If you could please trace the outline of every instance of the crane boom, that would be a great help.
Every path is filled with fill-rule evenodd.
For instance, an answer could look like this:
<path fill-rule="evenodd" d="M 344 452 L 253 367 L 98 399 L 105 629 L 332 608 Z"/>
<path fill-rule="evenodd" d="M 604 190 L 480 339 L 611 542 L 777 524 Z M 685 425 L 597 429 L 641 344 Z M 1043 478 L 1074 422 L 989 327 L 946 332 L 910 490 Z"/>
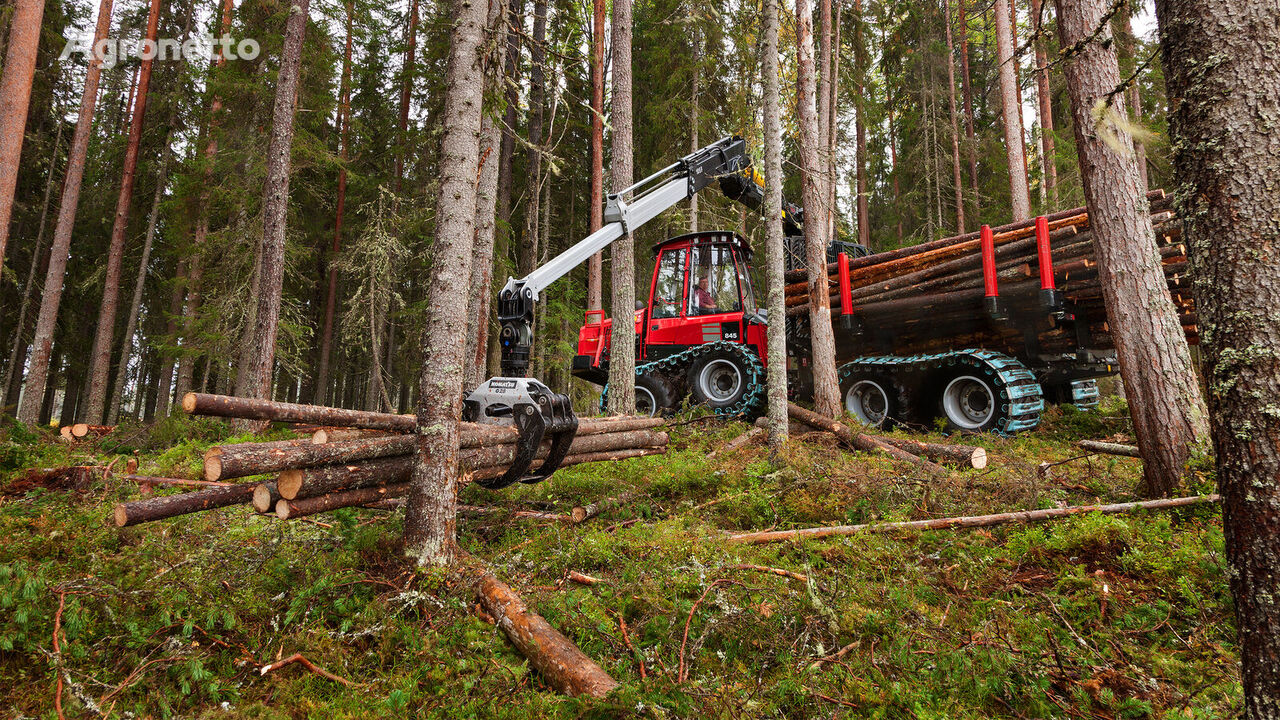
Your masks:
<path fill-rule="evenodd" d="M 762 184 L 752 170 L 744 139 L 736 136 L 728 136 L 690 154 L 627 188 L 608 196 L 602 227 L 522 279 L 509 278 L 500 294 L 498 303 L 503 377 L 524 377 L 527 373 L 531 346 L 534 303 L 545 288 L 625 235 L 635 231 L 676 204 L 689 198 L 717 179 L 726 195 L 751 207 L 759 207 L 763 195 Z"/>

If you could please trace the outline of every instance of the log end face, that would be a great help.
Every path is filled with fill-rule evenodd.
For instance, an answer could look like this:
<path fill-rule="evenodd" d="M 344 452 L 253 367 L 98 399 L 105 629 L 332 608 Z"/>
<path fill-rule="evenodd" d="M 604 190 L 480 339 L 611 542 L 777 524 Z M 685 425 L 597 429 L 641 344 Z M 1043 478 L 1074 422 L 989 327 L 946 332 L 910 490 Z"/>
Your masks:
<path fill-rule="evenodd" d="M 113 518 L 114 524 L 118 527 L 124 527 L 128 525 L 128 512 L 126 508 L 123 504 L 117 504 L 114 509 Z"/>
<path fill-rule="evenodd" d="M 221 459 L 221 454 L 219 448 L 213 448 L 206 452 L 204 459 L 204 470 L 205 480 L 210 481 L 217 481 L 221 479 L 222 466 Z"/>
<path fill-rule="evenodd" d="M 276 502 L 275 511 L 278 518 L 282 520 L 288 520 L 291 514 L 291 510 L 289 501 L 283 499 Z"/>
<path fill-rule="evenodd" d="M 570 513 L 571 522 L 575 524 L 581 523 L 586 519 L 588 514 L 586 509 L 583 507 L 575 506 Z"/>
<path fill-rule="evenodd" d="M 971 459 L 971 464 L 974 469 L 984 469 L 988 463 L 988 456 L 985 448 L 978 447 L 974 449 Z"/>
<path fill-rule="evenodd" d="M 272 507 L 272 499 L 270 490 L 264 485 L 260 485 L 255 488 L 251 503 L 255 510 L 260 513 L 267 513 L 271 511 Z"/>
<path fill-rule="evenodd" d="M 278 492 L 281 498 L 288 500 L 295 499 L 300 491 L 303 479 L 303 475 L 302 471 L 295 469 L 282 471 L 278 477 L 276 483 Z"/>
<path fill-rule="evenodd" d="M 85 423 L 77 423 L 71 426 L 71 435 L 77 438 L 82 438 L 88 435 L 89 431 L 89 426 Z"/>
<path fill-rule="evenodd" d="M 313 444 L 326 444 L 328 441 L 328 433 L 322 429 L 313 433 L 311 440 Z"/>
<path fill-rule="evenodd" d="M 193 392 L 189 392 L 184 395 L 181 404 L 184 412 L 188 414 L 192 414 L 195 412 L 197 405 L 197 394 Z"/>

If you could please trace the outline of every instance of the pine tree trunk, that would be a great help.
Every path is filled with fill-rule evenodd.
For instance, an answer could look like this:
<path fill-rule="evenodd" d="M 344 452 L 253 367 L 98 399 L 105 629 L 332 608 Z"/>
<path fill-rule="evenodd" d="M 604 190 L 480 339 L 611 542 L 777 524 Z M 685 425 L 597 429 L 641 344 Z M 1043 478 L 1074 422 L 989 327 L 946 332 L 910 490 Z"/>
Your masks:
<path fill-rule="evenodd" d="M 90 383 L 87 406 L 84 418 L 89 424 L 102 424 L 105 415 L 111 364 L 112 349 L 119 297 L 126 231 L 129 223 L 142 129 L 145 115 L 153 59 L 143 59 L 139 68 L 134 109 L 131 121 L 105 272 L 104 288 L 90 360 Z M 158 32 L 160 0 L 151 0 L 146 37 L 154 43 Z"/>
<path fill-rule="evenodd" d="M 1137 40 L 1132 27 L 1132 12 L 1122 10 L 1123 22 L 1121 37 L 1120 50 L 1125 59 L 1129 60 L 1133 66 L 1133 74 L 1126 92 L 1128 108 L 1132 115 L 1135 123 L 1141 125 L 1142 109 L 1140 86 L 1140 75 L 1137 70 L 1139 63 L 1136 54 Z M 1137 159 L 1144 193 L 1148 187 L 1148 178 L 1145 146 L 1140 139 L 1135 137 L 1133 141 L 1135 155 Z"/>
<path fill-rule="evenodd" d="M 1196 280 L 1193 287 L 1201 324 L 1206 328 L 1201 345 L 1209 387 L 1210 428 L 1216 453 L 1218 487 L 1223 497 L 1223 524 L 1229 581 L 1239 629 L 1245 719 L 1258 720 L 1280 718 L 1280 607 L 1275 593 L 1280 580 L 1280 426 L 1274 404 L 1280 390 L 1275 348 L 1280 341 L 1280 266 L 1274 261 L 1280 251 L 1280 202 L 1274 189 L 1280 185 L 1280 140 L 1267 123 L 1280 115 L 1280 58 L 1271 49 L 1280 42 L 1273 6 L 1236 0 L 1159 0 L 1156 5 L 1164 73 L 1170 105 L 1169 118 L 1174 174 L 1182 183 L 1177 195 Z"/>
<path fill-rule="evenodd" d="M 699 96 L 701 77 L 701 51 L 698 31 L 695 26 L 693 33 L 693 49 L 691 61 L 693 74 L 691 91 L 690 122 L 690 142 L 689 147 L 691 153 L 700 148 L 699 126 L 700 122 L 699 101 Z M 694 233 L 698 231 L 699 223 L 699 208 L 698 195 L 694 194 L 690 199 L 689 210 L 690 208 L 688 232 Z"/>
<path fill-rule="evenodd" d="M 1082 181 L 1099 264 L 1099 278 L 1137 438 L 1144 459 L 1144 496 L 1172 496 L 1194 444 L 1208 439 L 1206 414 L 1183 330 L 1167 290 L 1146 201 L 1128 134 L 1105 118 L 1095 120 L 1096 106 L 1120 83 L 1118 64 L 1109 28 L 1104 24 L 1095 41 L 1088 42 L 1065 66 Z M 1061 46 L 1070 47 L 1093 33 L 1107 10 L 1107 0 L 1056 0 Z M 1123 115 L 1123 96 L 1116 96 L 1113 111 Z"/>
<path fill-rule="evenodd" d="M 25 365 L 28 344 L 25 339 L 28 332 L 28 314 L 34 289 L 34 281 L 37 274 L 48 262 L 44 249 L 48 215 L 65 121 L 59 111 L 53 148 L 51 153 L 35 247 L 23 287 L 18 316 L 14 326 L 12 346 L 8 359 L 4 381 L 0 388 L 0 412 L 7 412 L 9 407 L 14 406 L 14 415 L 22 379 L 21 368 Z"/>
<path fill-rule="evenodd" d="M 606 0 L 593 0 L 592 53 L 591 78 L 592 83 L 591 154 L 591 201 L 588 231 L 592 234 L 603 225 L 603 125 L 604 103 L 604 45 Z M 587 293 L 587 310 L 601 310 L 603 306 L 603 253 L 599 252 L 590 257 L 588 268 Z"/>
<path fill-rule="evenodd" d="M 1042 0 L 1031 0 L 1031 9 L 1033 26 L 1037 35 L 1034 44 L 1038 101 L 1038 115 L 1040 124 L 1043 177 L 1043 184 L 1049 195 L 1050 210 L 1057 211 L 1059 202 L 1057 179 L 1055 141 L 1047 57 L 1042 40 L 1038 35 L 1043 31 L 1042 12 Z"/>
<path fill-rule="evenodd" d="M 3 74 L 0 78 L 0 268 L 3 267 L 17 181 L 42 23 L 45 0 L 14 0 Z M 60 115 L 57 121 L 62 122 Z"/>
<path fill-rule="evenodd" d="M 831 223 L 833 219 L 830 208 L 827 203 L 834 180 L 829 171 L 832 166 L 831 149 L 828 143 L 831 119 L 831 86 L 833 25 L 832 18 L 831 0 L 817 0 L 819 21 L 817 85 L 817 132 L 818 164 L 814 170 L 818 176 L 818 184 L 824 242 L 831 237 Z M 807 213 L 806 218 L 816 217 Z"/>
<path fill-rule="evenodd" d="M 89 61 L 81 102 L 79 116 L 71 145 L 58 218 L 54 233 L 33 344 L 32 357 L 17 418 L 24 423 L 35 423 L 39 416 L 49 374 L 50 359 L 72 235 L 89 144 L 101 70 L 101 60 L 95 57 Z M 112 0 L 101 0 L 94 38 L 94 47 L 106 36 L 110 25 Z"/>
<path fill-rule="evenodd" d="M 170 290 L 170 301 L 167 315 L 165 337 L 172 339 L 177 337 L 179 320 L 181 316 L 185 291 L 188 262 L 187 258 L 179 258 Z M 172 395 L 172 383 L 175 366 L 175 358 L 167 354 L 161 358 L 157 382 L 157 395 L 154 414 L 157 418 L 167 417 Z"/>
<path fill-rule="evenodd" d="M 864 21 L 862 0 L 854 0 L 856 20 L 854 39 L 856 90 L 854 106 L 855 112 L 856 192 L 855 206 L 856 210 L 858 241 L 863 247 L 871 248 L 869 217 L 869 204 L 867 180 L 867 137 L 864 105 L 866 100 L 863 96 L 867 68 L 865 47 L 862 32 Z M 889 130 L 891 149 L 894 195 L 895 203 L 897 199 L 898 182 L 896 170 L 896 141 L 893 135 L 893 116 L 892 103 L 890 99 Z"/>
<path fill-rule="evenodd" d="M 826 253 L 827 238 L 821 221 L 824 215 L 819 151 L 821 144 L 816 113 L 812 29 L 812 15 L 808 0 L 796 0 L 797 69 L 800 140 L 799 150 L 802 175 L 802 199 L 806 220 L 804 228 L 810 300 L 809 313 L 815 410 L 829 417 L 836 417 L 839 412 L 839 389 L 836 375 L 834 337 L 830 317 L 830 302 L 827 290 Z"/>
<path fill-rule="evenodd" d="M 458 477 L 459 419 L 462 407 L 463 361 L 475 216 L 479 144 L 483 109 L 483 76 L 481 48 L 488 5 L 468 0 L 454 0 L 451 7 L 454 26 L 447 68 L 439 168 L 440 185 L 436 214 L 437 222 L 428 290 L 428 303 L 417 415 L 418 450 L 404 526 L 406 551 L 420 565 L 451 564 L 456 554 L 456 498 Z"/>
<path fill-rule="evenodd" d="M 518 124 L 519 90 L 521 79 L 521 48 L 523 0 L 508 0 L 507 45 L 505 64 L 505 111 L 502 131 L 503 137 L 500 151 L 497 214 L 503 225 L 508 228 L 505 236 L 509 241 L 513 234 L 510 230 L 512 180 L 516 129 Z"/>
<path fill-rule="evenodd" d="M 827 134 L 824 139 L 824 147 L 827 159 L 827 172 L 828 176 L 826 205 L 828 209 L 828 218 L 827 222 L 831 238 L 836 239 L 839 235 L 837 224 L 837 182 L 839 173 L 837 144 L 839 131 L 839 90 L 841 35 L 841 10 L 838 0 L 834 4 L 834 36 L 833 40 L 829 111 L 830 115 L 827 125 Z"/>
<path fill-rule="evenodd" d="M 537 265 L 539 249 L 538 244 L 540 233 L 539 212 L 541 208 L 542 176 L 542 158 L 544 134 L 544 108 L 546 97 L 546 34 L 547 0 L 534 0 L 534 16 L 530 52 L 531 56 L 529 102 L 527 181 L 524 230 L 518 258 L 518 272 L 521 277 L 528 275 Z"/>
<path fill-rule="evenodd" d="M 764 105 L 763 123 L 766 179 L 763 217 L 769 220 L 765 223 L 767 317 L 785 318 L 784 289 L 784 241 L 782 224 L 776 219 L 781 217 L 783 175 L 781 154 L 782 140 L 780 113 L 779 46 L 779 0 L 764 0 L 762 64 Z M 784 332 L 771 332 L 767 341 L 769 444 L 776 452 L 787 440 L 789 424 L 787 408 L 786 339 Z"/>
<path fill-rule="evenodd" d="M 107 407 L 107 425 L 115 425 L 118 421 L 123 388 L 126 382 L 129 356 L 131 351 L 143 294 L 151 252 L 156 230 L 159 206 L 164 194 L 174 132 L 171 130 L 166 138 L 162 153 L 153 200 L 150 210 L 143 248 L 126 326 L 121 345 L 120 360 L 110 402 Z M 143 391 L 142 380 L 140 371 L 139 384 L 139 396 Z"/>
<path fill-rule="evenodd" d="M 465 388 L 474 388 L 486 379 L 486 361 L 492 300 L 493 261 L 496 235 L 496 212 L 500 149 L 502 134 L 492 112 L 484 112 L 482 122 L 479 154 L 480 170 L 477 191 L 474 246 L 471 263 L 471 284 L 474 300 L 467 317 L 467 342 Z M 486 47 L 496 48 L 485 60 L 485 87 L 489 97 L 497 98 L 502 88 L 506 43 L 497 41 L 505 27 L 505 5 L 497 0 L 491 0 L 486 25 Z"/>
<path fill-rule="evenodd" d="M 296 0 L 286 21 L 285 38 L 275 96 L 271 135 L 268 151 L 263 211 L 264 225 L 259 262 L 257 305 L 253 322 L 246 330 L 245 347 L 249 348 L 249 361 L 240 363 L 236 386 L 244 388 L 246 397 L 267 398 L 270 389 L 283 287 L 287 211 L 291 171 L 291 153 L 303 41 L 308 18 L 309 0 Z"/>
<path fill-rule="evenodd" d="M 994 13 L 999 79 L 1005 146 L 1011 197 L 1012 221 L 1020 221 L 1030 218 L 1030 199 L 1025 170 L 1025 153 L 1020 119 L 1019 100 L 1016 71 L 1016 60 L 1013 55 L 1014 45 L 1010 20 L 1010 0 L 995 0 Z"/>
<path fill-rule="evenodd" d="M 313 403 L 324 404 L 329 385 L 329 372 L 337 288 L 337 261 L 341 246 L 347 178 L 346 168 L 350 106 L 350 70 L 352 50 L 352 27 L 353 3 L 349 0 L 346 4 L 346 39 L 339 91 L 340 96 L 338 119 L 340 168 L 339 166 L 334 232 L 328 264 L 327 284 L 324 305 L 324 315 Z"/>
<path fill-rule="evenodd" d="M 409 13 L 400 100 L 398 133 L 399 137 L 399 145 L 397 149 L 395 169 L 396 176 L 395 191 L 398 196 L 402 193 L 405 162 L 408 150 L 408 123 L 412 91 L 415 74 L 415 56 L 418 19 L 418 0 L 411 0 Z M 317 383 L 317 392 L 321 392 L 322 384 Z"/>
<path fill-rule="evenodd" d="M 946 28 L 945 32 L 947 53 L 948 91 L 952 146 L 953 183 L 954 187 L 957 234 L 967 233 L 965 219 L 963 193 L 963 184 L 961 171 L 959 127 L 955 89 L 954 49 L 952 39 L 950 5 L 949 0 L 944 0 L 944 17 Z"/>
<path fill-rule="evenodd" d="M 613 321 L 611 326 L 608 407 L 610 414 L 635 414 L 635 328 L 633 320 L 635 299 L 634 242 L 633 235 L 629 232 L 611 246 L 611 313 Z M 612 137 L 612 189 L 617 193 L 633 183 L 632 90 L 632 0 L 614 0 L 612 22 L 612 75 L 613 79 L 611 105 Z"/>
<path fill-rule="evenodd" d="M 976 138 L 968 51 L 968 30 L 966 4 L 969 0 L 958 0 L 958 25 L 960 34 L 961 82 L 962 88 L 965 124 L 967 140 L 967 153 L 969 177 L 974 204 L 975 214 L 981 216 L 981 196 L 979 187 L 977 167 L 977 142 Z"/>

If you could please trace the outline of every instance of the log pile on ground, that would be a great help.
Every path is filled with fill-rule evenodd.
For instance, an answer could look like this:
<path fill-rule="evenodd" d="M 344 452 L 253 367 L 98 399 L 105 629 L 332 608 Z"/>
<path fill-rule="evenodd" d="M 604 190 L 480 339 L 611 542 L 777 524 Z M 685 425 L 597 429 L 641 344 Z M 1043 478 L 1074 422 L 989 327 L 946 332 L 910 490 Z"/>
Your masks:
<path fill-rule="evenodd" d="M 307 439 L 234 444 L 211 448 L 204 457 L 204 482 L 212 485 L 202 490 L 117 504 L 113 520 L 120 527 L 238 504 L 250 504 L 256 511 L 290 519 L 346 507 L 361 506 L 403 496 L 408 492 L 416 449 L 415 420 L 408 416 L 193 393 L 183 397 L 183 408 L 189 414 L 313 424 L 319 428 Z M 562 467 L 665 453 L 668 435 L 657 429 L 663 422 L 660 418 L 621 417 L 583 419 Z M 462 423 L 460 457 L 464 470 L 463 483 L 502 476 L 515 459 L 518 435 L 514 427 Z M 551 443 L 544 440 L 537 457 L 546 457 Z M 240 478 L 267 475 L 269 479 L 234 483 Z"/>
<path fill-rule="evenodd" d="M 1047 215 L 1054 284 L 1065 300 L 1068 317 L 1057 317 L 1044 309 L 1039 297 L 1042 286 L 1035 219 L 992 228 L 997 290 L 1011 322 L 992 322 L 985 310 L 986 292 L 980 233 L 970 233 L 848 260 L 848 274 L 853 318 L 878 342 L 877 351 L 908 354 L 948 350 L 960 346 L 980 347 L 1017 354 L 1026 347 L 1025 328 L 1033 328 L 1042 352 L 1074 352 L 1079 343 L 1091 350 L 1112 350 L 1114 346 L 1106 316 L 1089 219 L 1084 207 Z M 1180 243 L 1180 225 L 1170 212 L 1171 199 L 1160 189 L 1148 194 L 1161 259 L 1170 292 L 1189 342 L 1198 343 L 1198 320 L 1190 289 L 1185 246 Z M 805 315 L 810 297 L 805 271 L 787 273 L 786 302 L 788 315 Z M 828 265 L 828 281 L 833 319 L 842 315 L 840 263 Z"/>
<path fill-rule="evenodd" d="M 93 425 L 81 423 L 70 425 L 62 426 L 59 431 L 62 439 L 69 442 L 92 441 L 107 435 L 115 430 L 115 425 Z"/>

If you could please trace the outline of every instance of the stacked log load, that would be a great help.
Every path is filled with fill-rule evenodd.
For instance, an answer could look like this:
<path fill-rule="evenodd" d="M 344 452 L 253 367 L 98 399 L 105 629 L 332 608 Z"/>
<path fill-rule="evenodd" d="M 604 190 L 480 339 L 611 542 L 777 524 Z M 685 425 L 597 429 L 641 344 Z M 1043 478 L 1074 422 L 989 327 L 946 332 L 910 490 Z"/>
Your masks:
<path fill-rule="evenodd" d="M 840 263 L 831 263 L 827 269 L 833 321 L 838 323 L 844 309 L 851 310 L 849 321 L 885 353 L 908 354 L 939 351 L 963 346 L 981 347 L 1018 354 L 1026 348 L 1030 329 L 1042 352 L 1072 353 L 1079 347 L 1102 352 L 1115 349 L 1109 331 L 1088 213 L 1082 207 L 1046 216 L 1052 259 L 1053 281 L 1065 302 L 1063 313 L 1047 312 L 1041 301 L 1042 280 L 1034 219 L 991 229 L 998 293 L 1008 318 L 995 321 L 986 313 L 984 275 L 980 233 L 970 233 L 846 261 L 851 303 L 842 309 Z M 1198 343 L 1197 317 L 1187 274 L 1187 257 L 1178 222 L 1169 210 L 1172 202 L 1161 189 L 1148 194 L 1160 257 L 1168 288 L 1190 343 Z M 805 270 L 787 273 L 786 300 L 788 316 L 801 316 L 808 312 L 809 290 Z"/>
<path fill-rule="evenodd" d="M 120 527 L 238 504 L 250 504 L 256 511 L 290 519 L 341 508 L 366 505 L 407 494 L 416 457 L 415 417 L 194 393 L 188 393 L 181 404 L 187 414 L 296 423 L 312 431 L 310 438 L 224 445 L 210 449 L 204 456 L 204 482 L 219 484 L 193 492 L 121 503 L 115 507 L 114 522 Z M 668 435 L 656 429 L 664 422 L 661 418 L 621 417 L 583 419 L 562 467 L 665 453 Z M 516 457 L 518 434 L 514 427 L 460 423 L 460 459 L 464 472 L 460 484 L 502 476 Z M 550 441 L 544 441 L 537 456 L 542 459 L 550 450 Z"/>

